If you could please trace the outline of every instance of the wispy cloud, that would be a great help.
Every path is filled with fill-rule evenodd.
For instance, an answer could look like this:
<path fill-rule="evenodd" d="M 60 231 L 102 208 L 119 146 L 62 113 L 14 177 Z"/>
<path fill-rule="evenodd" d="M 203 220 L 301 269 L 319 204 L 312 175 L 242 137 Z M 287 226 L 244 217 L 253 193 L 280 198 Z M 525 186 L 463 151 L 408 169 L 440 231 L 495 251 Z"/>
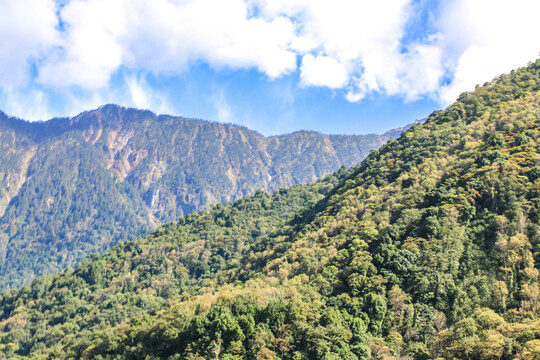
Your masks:
<path fill-rule="evenodd" d="M 229 103 L 223 90 L 219 89 L 220 90 L 216 90 L 212 96 L 212 101 L 215 111 L 215 119 L 220 122 L 226 123 L 230 123 L 234 121 L 233 111 Z"/>
<path fill-rule="evenodd" d="M 164 93 L 157 93 L 147 82 L 144 76 L 132 74 L 125 76 L 125 81 L 127 85 L 130 98 L 123 101 L 130 106 L 132 106 L 141 109 L 150 109 L 159 113 L 165 114 L 173 114 L 174 111 Z"/>
<path fill-rule="evenodd" d="M 36 89 L 26 89 L 7 89 L 0 92 L 0 104 L 2 105 L 1 109 L 10 115 L 14 115 L 20 118 L 33 121 L 40 120 L 48 120 L 54 116 L 50 109 L 48 102 L 47 95 L 44 91 Z"/>
<path fill-rule="evenodd" d="M 157 92 L 147 81 L 145 76 L 128 73 L 122 76 L 113 86 L 96 89 L 80 89 L 72 87 L 61 89 L 61 95 L 54 91 L 46 91 L 40 86 L 29 86 L 21 88 L 0 89 L 0 108 L 7 113 L 30 121 L 45 120 L 58 116 L 75 115 L 86 110 L 96 108 L 104 104 L 111 103 L 142 109 L 149 109 L 161 114 L 175 114 L 176 112 L 169 99 L 166 92 Z M 58 97 L 63 105 L 58 107 Z"/>

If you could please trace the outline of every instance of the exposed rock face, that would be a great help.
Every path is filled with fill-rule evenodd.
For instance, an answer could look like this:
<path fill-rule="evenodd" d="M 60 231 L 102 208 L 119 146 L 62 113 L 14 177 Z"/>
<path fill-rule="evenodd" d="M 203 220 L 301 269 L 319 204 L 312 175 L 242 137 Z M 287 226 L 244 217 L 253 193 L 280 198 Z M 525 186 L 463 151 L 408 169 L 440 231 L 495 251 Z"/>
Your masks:
<path fill-rule="evenodd" d="M 144 194 L 143 199 L 144 200 L 146 205 L 152 210 L 156 208 L 159 201 L 160 194 L 160 190 L 156 188 L 151 188 Z"/>

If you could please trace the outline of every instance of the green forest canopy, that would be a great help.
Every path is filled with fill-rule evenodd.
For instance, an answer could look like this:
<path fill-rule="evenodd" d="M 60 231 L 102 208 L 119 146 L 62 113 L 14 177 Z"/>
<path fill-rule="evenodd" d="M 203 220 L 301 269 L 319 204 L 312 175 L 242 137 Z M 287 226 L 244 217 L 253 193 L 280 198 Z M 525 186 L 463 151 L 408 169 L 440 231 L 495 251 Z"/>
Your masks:
<path fill-rule="evenodd" d="M 375 152 L 358 166 L 310 184 L 279 191 L 270 196 L 262 192 L 165 225 L 146 238 L 117 245 L 107 253 L 86 259 L 78 268 L 55 276 L 42 277 L 20 290 L 0 294 L 0 346 L 6 358 L 185 359 L 536 359 L 540 357 L 540 291 L 539 280 L 540 246 L 540 60 L 461 95 L 450 108 L 433 113 L 424 124 L 416 126 Z"/>

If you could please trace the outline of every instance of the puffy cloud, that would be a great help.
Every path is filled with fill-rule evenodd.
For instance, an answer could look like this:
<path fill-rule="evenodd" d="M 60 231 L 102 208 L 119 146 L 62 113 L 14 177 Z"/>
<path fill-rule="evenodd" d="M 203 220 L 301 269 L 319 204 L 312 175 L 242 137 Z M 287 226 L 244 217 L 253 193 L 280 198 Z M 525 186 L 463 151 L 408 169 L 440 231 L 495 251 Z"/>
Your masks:
<path fill-rule="evenodd" d="M 536 58 L 540 51 L 540 24 L 537 19 L 540 12 L 540 3 L 536 0 L 517 0 L 510 3 L 503 0 L 459 0 L 449 3 L 441 9 L 440 28 L 443 40 L 441 46 L 454 62 L 447 64 L 449 71 L 453 74 L 451 82 L 442 88 L 440 95 L 441 103 L 446 105 L 454 101 L 460 92 L 473 89 L 476 84 L 482 84 L 501 74 L 515 68 L 525 65 Z"/>
<path fill-rule="evenodd" d="M 188 71 L 193 64 L 205 63 L 216 69 L 239 69 L 254 68 L 271 79 L 299 71 L 299 86 L 321 86 L 340 90 L 349 101 L 359 101 L 373 92 L 402 97 L 406 102 L 429 96 L 447 104 L 461 92 L 535 58 L 540 50 L 540 27 L 536 19 L 540 6 L 538 0 L 517 0 L 510 4 L 504 0 L 458 0 L 450 2 L 435 2 L 423 0 L 389 0 L 385 1 L 353 0 L 138 0 L 45 0 L 0 1 L 0 36 L 3 40 L 0 46 L 0 86 L 5 92 L 12 87 L 24 88 L 30 78 L 42 89 L 53 88 L 58 91 L 74 88 L 104 95 L 113 78 L 121 73 L 136 74 L 124 82 L 131 104 L 160 103 L 149 85 L 141 81 L 140 73 L 175 75 Z"/>
<path fill-rule="evenodd" d="M 406 53 L 392 54 L 386 55 L 382 52 L 368 56 L 369 62 L 360 69 L 356 69 L 360 74 L 352 79 L 353 85 L 346 95 L 347 99 L 352 102 L 359 101 L 372 92 L 383 92 L 391 96 L 400 96 L 407 101 L 413 101 L 427 94 L 433 94 L 440 85 L 440 80 L 444 73 L 441 65 L 442 53 L 437 45 L 425 44 L 411 44 Z"/>
<path fill-rule="evenodd" d="M 377 2 L 362 0 L 339 0 L 331 2 L 320 0 L 286 0 L 268 1 L 262 0 L 257 2 L 262 10 L 263 16 L 270 19 L 280 15 L 296 19 L 300 25 L 297 34 L 291 45 L 298 53 L 309 53 L 304 56 L 301 69 L 301 85 L 327 86 L 331 88 L 349 87 L 347 98 L 352 101 L 358 101 L 368 93 L 374 91 L 381 91 L 393 95 L 403 95 L 405 88 L 407 92 L 420 93 L 416 89 L 419 82 L 425 87 L 426 81 L 421 77 L 412 82 L 403 83 L 411 78 L 409 64 L 405 64 L 410 56 L 410 50 L 404 47 L 401 41 L 404 34 L 404 28 L 413 11 L 409 0 L 392 0 L 384 2 Z M 439 73 L 440 64 L 432 61 L 428 64 L 437 68 L 430 74 Z"/>
<path fill-rule="evenodd" d="M 341 88 L 347 84 L 349 77 L 346 69 L 344 66 L 334 59 L 326 56 L 319 56 L 315 57 L 310 54 L 306 54 L 303 58 L 301 68 L 301 84 L 304 86 L 324 86 L 332 89 Z"/>
<path fill-rule="evenodd" d="M 31 63 L 39 59 L 51 50 L 59 41 L 59 35 L 56 29 L 58 21 L 55 13 L 57 4 L 52 0 L 27 0 L 7 1 L 0 1 L 0 41 L 0 87 L 5 88 L 25 86 L 30 77 Z"/>
<path fill-rule="evenodd" d="M 66 30 L 63 34 L 62 47 L 53 52 L 43 62 L 39 69 L 39 75 L 37 81 L 45 85 L 51 85 L 57 87 L 65 87 L 76 85 L 89 89 L 102 87 L 107 85 L 111 75 L 123 64 L 123 54 L 124 50 L 117 38 L 128 31 L 125 24 L 125 15 L 126 9 L 122 0 L 91 0 L 89 1 L 72 1 L 61 9 L 61 20 L 65 23 Z"/>
<path fill-rule="evenodd" d="M 122 67 L 135 70 L 143 70 L 159 73 L 177 74 L 187 70 L 191 64 L 201 60 L 215 67 L 245 68 L 255 67 L 271 78 L 296 70 L 296 55 L 288 47 L 294 32 L 294 27 L 290 19 L 279 17 L 268 21 L 250 16 L 250 4 L 241 0 L 205 0 L 174 2 L 167 0 L 148 1 L 144 0 L 73 0 L 60 11 L 61 20 L 66 24 L 62 48 L 50 56 L 39 69 L 38 81 L 44 85 L 61 86 L 77 85 L 87 88 L 106 87 L 112 74 Z"/>

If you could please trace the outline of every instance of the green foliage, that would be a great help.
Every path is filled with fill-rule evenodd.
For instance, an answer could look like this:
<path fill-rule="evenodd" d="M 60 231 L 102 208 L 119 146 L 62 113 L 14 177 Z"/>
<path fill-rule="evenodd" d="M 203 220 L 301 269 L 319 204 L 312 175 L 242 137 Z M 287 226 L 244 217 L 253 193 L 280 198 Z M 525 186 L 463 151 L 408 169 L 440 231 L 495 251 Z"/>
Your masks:
<path fill-rule="evenodd" d="M 131 356 L 138 359 L 141 353 L 161 352 L 170 355 L 177 346 L 187 346 L 186 354 L 195 351 L 209 356 L 223 347 L 242 348 L 250 335 L 258 333 L 262 337 L 271 336 L 272 341 L 268 345 L 253 344 L 252 354 L 274 346 L 272 331 L 281 331 L 295 314 L 289 303 L 269 303 L 267 308 L 246 295 L 239 301 L 225 294 L 216 300 L 205 299 L 205 294 L 232 281 L 235 272 L 240 267 L 243 254 L 256 238 L 263 236 L 271 237 L 306 204 L 322 200 L 329 186 L 348 173 L 342 172 L 313 184 L 283 189 L 273 195 L 262 192 L 226 205 L 217 204 L 211 211 L 185 216 L 176 223 L 169 223 L 146 238 L 119 244 L 100 257 L 95 255 L 83 261 L 76 270 L 68 270 L 55 277 L 39 277 L 32 284 L 17 291 L 0 293 L 0 328 L 6 330 L 0 334 L 0 344 L 17 344 L 16 354 L 25 355 L 53 352 L 54 356 L 67 356 L 59 349 L 49 349 L 54 344 L 66 344 L 80 338 L 71 334 L 82 331 L 90 336 L 80 343 L 73 343 L 75 356 L 92 358 L 102 351 L 111 352 L 126 338 L 113 336 L 107 328 L 127 323 L 149 330 L 152 334 L 130 332 L 129 338 L 134 342 Z M 200 304 L 196 304 L 189 310 L 192 315 L 173 316 L 175 323 L 170 324 L 162 319 L 155 323 L 153 318 L 157 313 L 191 297 L 201 298 Z M 267 318 L 268 331 L 257 327 L 255 321 L 262 317 Z M 278 338 L 280 349 L 289 349 L 288 337 Z M 192 341 L 178 344 L 176 339 L 185 337 L 187 333 L 195 337 Z M 283 308 L 290 308 L 291 314 L 286 318 L 280 316 Z M 264 282 L 253 283 L 264 294 Z M 220 303 L 219 307 L 207 308 L 212 302 Z M 141 349 L 141 342 L 147 342 L 148 348 Z M 163 345 L 163 338 L 172 342 Z M 85 351 L 79 353 L 81 346 Z"/>
<path fill-rule="evenodd" d="M 370 155 L 361 165 L 309 185 L 297 186 L 269 195 L 263 192 L 200 213 L 187 215 L 140 240 L 119 244 L 107 252 L 84 261 L 77 269 L 35 280 L 30 287 L 0 294 L 0 345 L 8 358 L 127 359 L 464 359 L 536 359 L 540 353 L 539 212 L 540 179 L 536 176 L 540 141 L 540 60 L 528 67 L 499 78 L 472 93 L 462 94 L 457 102 Z"/>
<path fill-rule="evenodd" d="M 148 233 L 162 222 L 175 221 L 181 216 L 206 209 L 215 204 L 235 200 L 254 193 L 259 189 L 271 192 L 280 188 L 313 181 L 334 171 L 341 165 L 351 166 L 365 158 L 371 149 L 378 148 L 390 135 L 344 136 L 329 136 L 311 132 L 303 132 L 268 138 L 242 127 L 156 115 L 150 112 L 107 105 L 96 110 L 83 113 L 72 119 L 55 119 L 42 123 L 30 123 L 8 117 L 0 112 L 0 274 L 0 289 L 16 288 L 29 283 L 37 276 L 61 271 L 67 267 L 73 268 L 91 253 L 104 252 L 116 243 L 137 238 Z M 210 264 L 201 262 L 199 271 L 210 270 Z M 213 266 L 220 267 L 218 258 Z"/>

